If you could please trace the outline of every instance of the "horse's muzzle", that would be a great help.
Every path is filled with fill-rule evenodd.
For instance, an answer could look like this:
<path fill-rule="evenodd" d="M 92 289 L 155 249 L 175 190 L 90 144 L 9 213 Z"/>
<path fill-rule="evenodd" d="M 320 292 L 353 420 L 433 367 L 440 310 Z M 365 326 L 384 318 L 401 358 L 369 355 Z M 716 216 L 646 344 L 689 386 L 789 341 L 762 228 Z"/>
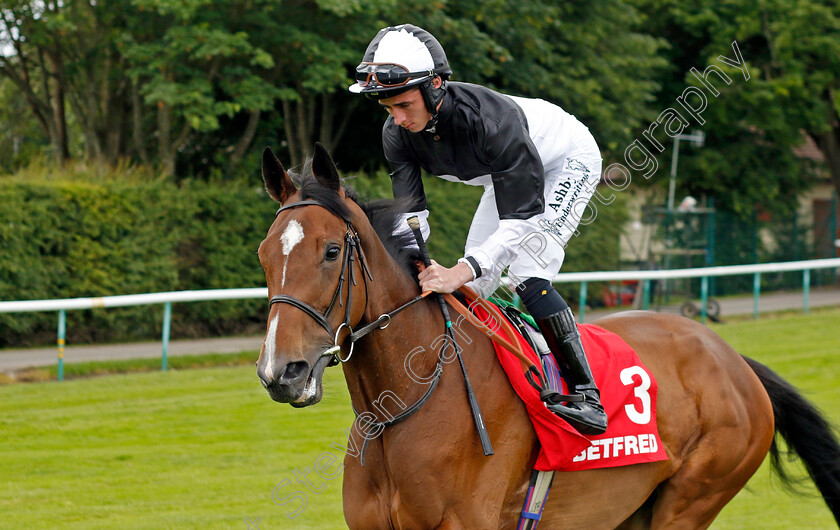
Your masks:
<path fill-rule="evenodd" d="M 304 360 L 300 360 L 280 366 L 275 366 L 269 373 L 266 369 L 271 367 L 266 364 L 258 367 L 257 374 L 272 399 L 279 402 L 292 402 L 299 398 L 304 391 L 309 376 L 311 371 L 308 363 Z"/>
<path fill-rule="evenodd" d="M 295 407 L 305 407 L 319 402 L 322 396 L 322 375 L 330 359 L 324 356 L 319 358 L 311 369 L 308 362 L 304 360 L 296 361 L 275 368 L 272 373 L 266 373 L 266 365 L 258 366 L 257 373 L 263 385 L 273 400 L 282 403 L 288 403 Z"/>

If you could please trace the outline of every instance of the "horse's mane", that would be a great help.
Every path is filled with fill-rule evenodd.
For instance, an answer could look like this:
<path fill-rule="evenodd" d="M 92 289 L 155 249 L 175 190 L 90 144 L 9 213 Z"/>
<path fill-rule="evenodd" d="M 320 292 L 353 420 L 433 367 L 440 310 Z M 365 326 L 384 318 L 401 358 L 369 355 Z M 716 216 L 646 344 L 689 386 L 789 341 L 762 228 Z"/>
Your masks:
<path fill-rule="evenodd" d="M 395 225 L 401 218 L 401 213 L 405 212 L 404 201 L 389 199 L 382 199 L 367 201 L 361 201 L 357 192 L 349 186 L 343 186 L 345 194 L 360 206 L 391 257 L 395 259 L 403 271 L 417 282 L 417 270 L 415 262 L 423 260 L 410 232 L 399 235 L 394 234 Z M 351 212 L 347 205 L 334 190 L 323 185 L 312 175 L 309 162 L 304 167 L 303 174 L 289 173 L 301 190 L 301 200 L 314 200 L 322 204 L 325 208 L 345 221 L 350 222 Z"/>
<path fill-rule="evenodd" d="M 402 201 L 390 199 L 381 199 L 365 202 L 357 202 L 366 215 L 372 226 L 388 252 L 406 273 L 418 283 L 417 276 L 418 272 L 416 262 L 422 261 L 422 256 L 410 232 L 394 233 L 396 223 L 402 219 L 401 214 L 406 211 L 404 205 L 406 201 Z M 345 187 L 345 191 L 350 188 Z"/>

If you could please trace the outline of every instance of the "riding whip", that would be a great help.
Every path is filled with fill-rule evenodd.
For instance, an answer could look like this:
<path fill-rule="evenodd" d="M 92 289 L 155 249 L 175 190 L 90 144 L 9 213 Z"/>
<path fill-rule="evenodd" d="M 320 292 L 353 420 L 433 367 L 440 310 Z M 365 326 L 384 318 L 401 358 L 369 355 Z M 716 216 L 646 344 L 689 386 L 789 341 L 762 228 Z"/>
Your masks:
<path fill-rule="evenodd" d="M 452 330 L 452 325 L 447 305 L 442 295 L 438 292 L 437 297 L 446 326 L 446 332 L 453 344 L 463 374 L 470 407 L 482 447 L 485 456 L 493 455 L 494 451 L 472 386 L 467 373 L 466 368 Z M 431 261 L 421 231 L 418 216 L 412 216 L 406 220 L 416 240 L 425 266 L 430 267 Z"/>

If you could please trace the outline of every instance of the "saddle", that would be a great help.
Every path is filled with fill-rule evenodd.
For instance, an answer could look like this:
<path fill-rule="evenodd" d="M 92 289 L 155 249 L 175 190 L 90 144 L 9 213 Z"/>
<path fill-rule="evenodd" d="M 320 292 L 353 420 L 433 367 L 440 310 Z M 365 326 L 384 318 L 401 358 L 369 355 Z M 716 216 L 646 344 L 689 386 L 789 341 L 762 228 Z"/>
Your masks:
<path fill-rule="evenodd" d="M 590 360 L 610 422 L 607 432 L 593 437 L 584 437 L 547 408 L 545 402 L 554 399 L 568 401 L 575 397 L 562 395 L 563 388 L 559 370 L 545 340 L 529 317 L 505 302 L 475 300 L 469 305 L 478 320 L 485 324 L 483 329 L 493 340 L 498 358 L 514 390 L 523 402 L 540 444 L 540 451 L 534 466 L 517 529 L 533 530 L 540 520 L 556 471 L 578 471 L 658 461 L 668 458 L 659 438 L 656 417 L 657 383 L 630 346 L 614 333 L 594 325 L 578 325 L 584 346 L 592 356 Z M 536 368 L 535 362 L 541 364 L 542 371 Z"/>
<path fill-rule="evenodd" d="M 480 299 L 468 287 L 463 287 L 452 295 L 447 295 L 447 301 L 461 314 L 468 317 L 473 305 L 477 303 L 496 320 L 496 328 L 492 333 L 488 333 L 494 342 L 512 353 L 519 359 L 527 380 L 539 393 L 540 399 L 546 403 L 557 404 L 563 402 L 579 402 L 586 398 L 580 394 L 567 395 L 562 393 L 562 373 L 542 334 L 537 328 L 532 317 L 521 312 L 510 303 L 496 298 L 489 300 Z M 516 340 L 508 340 L 501 336 L 500 330 L 512 339 L 512 332 L 523 338 L 539 359 L 542 370 L 537 369 L 533 361 L 518 345 Z"/>
<path fill-rule="evenodd" d="M 594 324 L 582 324 L 578 326 L 610 422 L 606 433 L 594 436 L 582 435 L 546 407 L 547 399 L 570 400 L 571 396 L 564 396 L 558 369 L 540 333 L 530 325 L 528 316 L 500 301 L 498 306 L 486 300 L 474 299 L 469 306 L 472 312 L 452 298 L 447 300 L 458 304 L 454 309 L 467 311 L 475 325 L 492 338 L 498 358 L 515 392 L 524 403 L 541 445 L 541 450 L 535 468 L 539 470 L 558 470 L 569 471 L 618 466 L 667 459 L 659 441 L 656 419 L 656 399 L 658 386 L 653 375 L 642 362 L 632 347 L 616 334 Z"/>
<path fill-rule="evenodd" d="M 533 318 L 511 305 L 496 303 L 500 310 L 520 333 L 531 348 L 540 357 L 547 390 L 543 389 L 540 396 L 543 401 L 554 403 L 562 401 L 575 401 L 582 400 L 582 396 L 576 394 L 572 395 L 564 395 L 562 383 L 563 379 L 563 373 L 556 361 L 542 333 L 537 328 Z"/>

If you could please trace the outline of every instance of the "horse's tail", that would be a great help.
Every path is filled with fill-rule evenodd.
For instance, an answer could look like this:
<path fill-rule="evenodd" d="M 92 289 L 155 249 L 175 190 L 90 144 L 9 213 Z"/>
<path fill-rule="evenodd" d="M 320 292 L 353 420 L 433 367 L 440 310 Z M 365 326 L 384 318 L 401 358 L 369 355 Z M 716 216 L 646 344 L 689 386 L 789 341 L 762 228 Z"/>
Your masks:
<path fill-rule="evenodd" d="M 835 518 L 840 526 L 840 446 L 831 426 L 821 413 L 790 384 L 769 368 L 752 359 L 743 357 L 756 374 L 765 388 L 771 400 L 775 421 L 775 429 L 785 440 L 789 449 L 799 456 Z M 792 488 L 797 481 L 789 476 L 783 467 L 775 436 L 770 451 L 772 467 L 786 485 Z"/>

